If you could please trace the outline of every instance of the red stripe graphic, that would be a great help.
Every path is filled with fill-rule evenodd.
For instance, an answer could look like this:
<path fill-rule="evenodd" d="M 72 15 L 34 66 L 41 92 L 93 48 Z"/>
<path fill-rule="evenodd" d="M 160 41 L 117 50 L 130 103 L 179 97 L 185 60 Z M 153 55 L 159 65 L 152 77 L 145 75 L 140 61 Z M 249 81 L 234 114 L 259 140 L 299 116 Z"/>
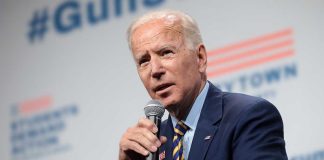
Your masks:
<path fill-rule="evenodd" d="M 254 49 L 255 50 L 250 50 L 245 52 L 234 55 L 229 56 L 224 58 L 216 59 L 208 63 L 208 66 L 211 66 L 220 64 L 232 61 L 239 60 L 243 58 L 249 57 L 254 55 L 259 54 L 276 49 L 291 45 L 293 44 L 293 40 L 288 40 L 281 42 L 271 45 L 260 48 Z"/>
<path fill-rule="evenodd" d="M 214 71 L 208 73 L 208 76 L 211 77 L 215 77 L 226 73 L 235 71 L 239 70 L 253 66 L 264 63 L 273 61 L 284 58 L 289 57 L 294 55 L 294 51 L 292 50 L 288 50 L 290 51 L 281 52 L 277 54 L 266 57 L 265 57 L 258 59 L 254 60 L 245 62 L 240 64 L 234 65 L 230 67 L 224 68 Z"/>
<path fill-rule="evenodd" d="M 248 40 L 235 44 L 231 45 L 221 48 L 211 51 L 208 54 L 208 56 L 211 56 L 224 53 L 230 51 L 243 48 L 244 47 L 246 47 L 260 43 L 274 39 L 282 37 L 289 36 L 292 34 L 292 29 L 288 28 L 290 29 L 287 29 L 274 33 L 262 36 Z"/>
<path fill-rule="evenodd" d="M 39 97 L 39 98 L 27 101 L 24 102 L 20 104 L 20 112 L 23 113 L 29 113 L 41 110 L 42 109 L 50 107 L 51 104 L 52 106 L 53 101 L 51 96 L 42 96 L 44 97 Z"/>
<path fill-rule="evenodd" d="M 293 43 L 293 39 L 291 37 L 292 33 L 292 29 L 286 29 L 281 31 L 269 34 L 241 42 L 231 45 L 217 49 L 208 53 L 209 59 L 213 59 L 207 64 L 209 69 L 207 73 L 208 77 L 215 77 L 223 75 L 227 73 L 238 71 L 243 69 L 270 62 L 275 61 L 293 56 L 294 52 L 292 48 Z"/>

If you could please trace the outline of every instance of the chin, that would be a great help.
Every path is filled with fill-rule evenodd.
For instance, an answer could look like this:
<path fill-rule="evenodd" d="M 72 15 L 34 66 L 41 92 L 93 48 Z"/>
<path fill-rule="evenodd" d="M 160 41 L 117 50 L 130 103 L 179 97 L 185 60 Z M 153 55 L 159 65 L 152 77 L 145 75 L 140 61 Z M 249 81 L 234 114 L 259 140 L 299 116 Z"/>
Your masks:
<path fill-rule="evenodd" d="M 180 101 L 179 100 L 181 96 L 178 95 L 180 94 L 172 94 L 172 92 L 168 92 L 163 95 L 157 95 L 151 96 L 152 98 L 157 100 L 161 102 L 164 105 L 165 109 L 170 108 L 175 108 L 173 107 L 178 105 Z"/>
<path fill-rule="evenodd" d="M 175 99 L 171 99 L 171 97 L 163 99 L 160 100 L 160 101 L 164 106 L 166 110 L 171 109 L 177 106 L 178 103 L 177 102 Z"/>

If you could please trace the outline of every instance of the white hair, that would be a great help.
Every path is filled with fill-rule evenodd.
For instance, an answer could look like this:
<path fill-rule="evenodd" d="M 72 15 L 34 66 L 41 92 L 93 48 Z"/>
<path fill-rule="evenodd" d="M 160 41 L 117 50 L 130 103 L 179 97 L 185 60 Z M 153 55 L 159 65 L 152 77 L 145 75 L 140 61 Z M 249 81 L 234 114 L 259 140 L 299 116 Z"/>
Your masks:
<path fill-rule="evenodd" d="M 144 24 L 153 20 L 157 20 L 161 19 L 165 20 L 166 23 L 170 22 L 170 24 L 174 24 L 175 21 L 179 21 L 183 31 L 183 36 L 186 45 L 189 49 L 194 50 L 196 46 L 202 42 L 200 31 L 196 22 L 192 17 L 187 14 L 180 11 L 170 10 L 162 10 L 158 11 L 150 12 L 140 17 L 134 21 L 133 22 L 129 27 L 127 31 L 127 37 L 129 48 L 132 49 L 132 35 L 135 30 L 140 26 Z"/>

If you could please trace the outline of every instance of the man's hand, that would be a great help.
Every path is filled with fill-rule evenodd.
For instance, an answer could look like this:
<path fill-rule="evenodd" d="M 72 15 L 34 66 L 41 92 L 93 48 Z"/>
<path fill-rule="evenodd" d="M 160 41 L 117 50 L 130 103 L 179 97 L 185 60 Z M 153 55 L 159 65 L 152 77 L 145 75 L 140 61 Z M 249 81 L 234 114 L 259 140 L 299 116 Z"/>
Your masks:
<path fill-rule="evenodd" d="M 155 124 L 151 121 L 145 118 L 141 118 L 135 126 L 128 128 L 126 132 L 123 135 L 120 141 L 119 146 L 119 160 L 124 160 L 143 159 L 151 152 L 156 152 L 158 147 L 159 147 L 168 140 L 165 138 L 167 137 L 161 136 L 159 140 L 154 134 L 157 133 L 158 129 Z"/>

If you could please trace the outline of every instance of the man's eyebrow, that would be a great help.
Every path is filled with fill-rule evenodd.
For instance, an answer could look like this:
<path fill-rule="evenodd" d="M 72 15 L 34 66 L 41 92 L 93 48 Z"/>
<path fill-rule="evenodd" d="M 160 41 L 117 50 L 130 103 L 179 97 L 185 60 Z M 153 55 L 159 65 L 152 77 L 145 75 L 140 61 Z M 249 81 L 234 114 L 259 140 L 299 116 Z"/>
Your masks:
<path fill-rule="evenodd" d="M 141 52 L 137 52 L 134 57 L 136 59 L 134 60 L 139 60 L 146 55 L 147 55 L 147 51 L 143 51 Z"/>
<path fill-rule="evenodd" d="M 177 47 L 173 45 L 163 45 L 158 47 L 153 51 L 156 52 L 160 52 L 164 50 L 169 49 L 175 50 Z"/>

